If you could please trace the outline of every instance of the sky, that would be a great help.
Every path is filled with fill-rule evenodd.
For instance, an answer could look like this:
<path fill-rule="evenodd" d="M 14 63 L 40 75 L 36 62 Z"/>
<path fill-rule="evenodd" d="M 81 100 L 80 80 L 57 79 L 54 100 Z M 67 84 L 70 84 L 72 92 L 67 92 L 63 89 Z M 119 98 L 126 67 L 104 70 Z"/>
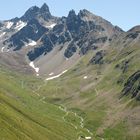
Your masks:
<path fill-rule="evenodd" d="M 133 26 L 140 25 L 140 7 L 139 9 L 140 4 L 140 0 L 1 0 L 0 7 L 0 20 L 5 20 L 10 19 L 15 17 L 19 17 L 23 15 L 28 8 L 35 5 L 40 7 L 43 3 L 46 3 L 50 8 L 52 15 L 61 17 L 62 16 L 67 16 L 69 11 L 72 9 L 74 9 L 77 14 L 79 10 L 82 9 L 86 9 L 97 15 L 102 17 L 109 21 L 114 25 L 116 25 L 120 27 L 124 30 L 126 31 L 133 27 Z"/>

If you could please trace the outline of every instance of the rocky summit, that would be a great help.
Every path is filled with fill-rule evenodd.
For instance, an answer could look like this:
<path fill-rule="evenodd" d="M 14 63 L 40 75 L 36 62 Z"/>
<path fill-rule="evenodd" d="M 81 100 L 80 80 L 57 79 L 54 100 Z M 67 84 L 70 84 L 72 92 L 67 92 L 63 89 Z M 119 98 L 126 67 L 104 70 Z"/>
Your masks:
<path fill-rule="evenodd" d="M 28 9 L 23 16 L 4 21 L 0 21 L 0 140 L 140 140 L 140 63 L 140 25 L 131 28 L 130 30 L 126 31 L 108 21 L 101 17 L 96 15 L 85 9 L 81 10 L 77 13 L 73 10 L 70 10 L 67 16 L 59 17 L 52 15 L 47 4 L 45 3 L 40 7 L 34 6 Z"/>

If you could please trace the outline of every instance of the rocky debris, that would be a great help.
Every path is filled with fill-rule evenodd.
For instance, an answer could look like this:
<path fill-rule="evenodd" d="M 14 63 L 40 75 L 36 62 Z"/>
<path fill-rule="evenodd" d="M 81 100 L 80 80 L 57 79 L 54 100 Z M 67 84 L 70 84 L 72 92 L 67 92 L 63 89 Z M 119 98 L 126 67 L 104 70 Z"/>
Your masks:
<path fill-rule="evenodd" d="M 126 96 L 130 95 L 132 99 L 133 98 L 137 98 L 135 99 L 140 101 L 140 70 L 139 70 L 133 74 L 129 77 L 127 81 L 124 85 L 124 87 L 122 91 L 122 96 Z"/>
<path fill-rule="evenodd" d="M 89 63 L 92 64 L 103 64 L 104 62 L 103 57 L 104 59 L 105 54 L 106 54 L 104 50 L 100 50 L 102 51 L 98 51 L 95 55 L 90 61 Z"/>

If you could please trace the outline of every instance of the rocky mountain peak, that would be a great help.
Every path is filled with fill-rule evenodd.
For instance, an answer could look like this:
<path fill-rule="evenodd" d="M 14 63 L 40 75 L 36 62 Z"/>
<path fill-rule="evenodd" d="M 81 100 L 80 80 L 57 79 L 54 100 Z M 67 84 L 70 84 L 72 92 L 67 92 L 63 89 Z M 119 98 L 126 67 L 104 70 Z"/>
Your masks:
<path fill-rule="evenodd" d="M 118 26 L 114 26 L 114 30 L 121 32 L 119 33 L 124 32 L 119 26 Z"/>
<path fill-rule="evenodd" d="M 140 25 L 138 25 L 134 27 L 127 32 L 140 32 Z"/>
<path fill-rule="evenodd" d="M 29 8 L 21 18 L 22 20 L 27 21 L 31 20 L 32 19 L 37 16 L 37 15 L 39 12 L 39 7 L 35 6 L 34 6 L 30 8 Z"/>
<path fill-rule="evenodd" d="M 72 18 L 77 17 L 77 16 L 74 10 L 70 10 L 72 11 L 69 11 L 68 18 Z"/>
<path fill-rule="evenodd" d="M 40 12 L 46 12 L 50 13 L 48 5 L 45 3 L 44 3 L 40 9 Z"/>
<path fill-rule="evenodd" d="M 48 5 L 45 3 L 44 3 L 41 8 L 40 8 L 38 17 L 42 17 L 44 20 L 48 20 L 52 18 L 52 16 L 49 9 Z"/>
<path fill-rule="evenodd" d="M 43 18 L 45 20 L 51 19 L 52 17 L 50 12 L 49 9 L 48 5 L 45 3 L 40 7 L 42 8 L 36 7 L 38 6 L 34 6 L 30 8 L 29 8 L 21 18 L 21 20 L 25 21 L 29 21 L 35 18 Z"/>
<path fill-rule="evenodd" d="M 92 13 L 85 9 L 82 10 L 81 9 L 78 15 L 81 17 L 83 17 L 91 15 Z"/>
<path fill-rule="evenodd" d="M 29 8 L 25 14 L 33 14 L 34 12 L 34 14 L 38 12 L 39 12 L 39 8 L 40 7 L 34 6 L 30 8 Z"/>

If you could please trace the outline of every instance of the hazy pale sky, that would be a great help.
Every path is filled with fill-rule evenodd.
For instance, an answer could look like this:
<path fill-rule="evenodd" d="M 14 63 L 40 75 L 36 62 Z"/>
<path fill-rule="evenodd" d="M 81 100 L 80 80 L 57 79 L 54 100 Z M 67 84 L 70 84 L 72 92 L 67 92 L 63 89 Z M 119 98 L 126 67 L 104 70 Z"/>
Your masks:
<path fill-rule="evenodd" d="M 111 24 L 117 25 L 122 28 L 122 29 L 127 30 L 131 28 L 136 25 L 140 25 L 140 0 L 1 0 L 0 3 L 0 20 L 10 19 L 16 17 L 18 17 L 22 16 L 29 7 L 36 5 L 40 7 L 43 3 L 47 3 L 50 8 L 51 13 L 56 16 L 67 16 L 68 12 L 72 9 L 73 9 L 77 12 L 81 9 L 86 9 L 97 15 L 101 16 L 111 22 L 113 23 Z"/>

